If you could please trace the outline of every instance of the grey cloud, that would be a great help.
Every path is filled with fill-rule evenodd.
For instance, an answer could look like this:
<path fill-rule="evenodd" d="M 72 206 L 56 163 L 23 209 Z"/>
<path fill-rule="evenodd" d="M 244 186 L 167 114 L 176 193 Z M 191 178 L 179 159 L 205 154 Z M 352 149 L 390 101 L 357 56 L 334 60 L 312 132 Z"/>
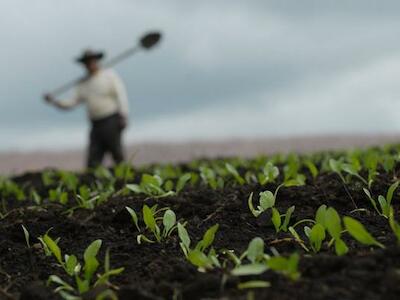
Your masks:
<path fill-rule="evenodd" d="M 148 28 L 161 28 L 165 33 L 165 39 L 161 47 L 148 54 L 141 54 L 117 67 L 128 86 L 134 118 L 137 122 L 168 114 L 194 110 L 216 104 L 228 104 L 237 101 L 255 104 L 260 97 L 272 98 L 277 93 L 293 89 L 307 82 L 323 78 L 327 81 L 340 75 L 396 53 L 400 45 L 397 40 L 400 32 L 398 14 L 400 6 L 399 1 L 371 1 L 363 0 L 341 1 L 282 0 L 270 1 L 132 1 L 90 0 L 55 1 L 45 0 L 39 1 L 5 0 L 6 14 L 0 20 L 0 35 L 6 47 L 0 60 L 2 84 L 6 88 L 1 88 L 0 126 L 26 126 L 35 127 L 84 125 L 83 111 L 62 115 L 41 103 L 40 94 L 46 90 L 80 74 L 79 67 L 73 64 L 72 60 L 80 50 L 89 45 L 104 49 L 111 55 L 132 44 L 134 39 Z"/>

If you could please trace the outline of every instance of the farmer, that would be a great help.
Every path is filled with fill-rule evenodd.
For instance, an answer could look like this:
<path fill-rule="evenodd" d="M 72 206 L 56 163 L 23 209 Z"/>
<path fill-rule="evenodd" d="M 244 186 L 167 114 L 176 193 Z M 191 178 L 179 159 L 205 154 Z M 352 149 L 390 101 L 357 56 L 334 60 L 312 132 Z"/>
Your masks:
<path fill-rule="evenodd" d="M 81 103 L 85 103 L 88 115 L 91 125 L 90 140 L 87 157 L 87 168 L 93 168 L 101 164 L 104 156 L 107 152 L 111 153 L 115 164 L 121 163 L 124 159 L 121 138 L 123 130 L 126 128 L 128 119 L 128 102 L 125 87 L 119 76 L 110 69 L 102 69 L 99 62 L 104 56 L 104 53 L 90 50 L 86 50 L 77 60 L 86 70 L 87 75 L 78 84 L 74 95 L 71 99 L 62 101 L 55 99 L 51 94 L 47 94 L 43 97 L 47 102 L 61 109 L 66 110 L 73 108 Z"/>

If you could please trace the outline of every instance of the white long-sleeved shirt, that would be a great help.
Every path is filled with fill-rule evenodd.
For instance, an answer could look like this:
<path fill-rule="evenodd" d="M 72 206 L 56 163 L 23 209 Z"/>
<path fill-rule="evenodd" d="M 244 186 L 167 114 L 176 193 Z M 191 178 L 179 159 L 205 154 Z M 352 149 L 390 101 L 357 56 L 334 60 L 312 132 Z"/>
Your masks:
<path fill-rule="evenodd" d="M 71 99 L 60 102 L 57 105 L 62 108 L 67 109 L 75 107 L 81 103 L 85 103 L 86 105 L 88 116 L 91 120 L 98 120 L 109 116 L 116 113 L 120 113 L 126 117 L 127 117 L 129 112 L 128 101 L 126 91 L 123 83 L 119 76 L 115 72 L 110 69 L 101 69 L 90 77 L 80 83 L 75 90 L 75 94 Z"/>

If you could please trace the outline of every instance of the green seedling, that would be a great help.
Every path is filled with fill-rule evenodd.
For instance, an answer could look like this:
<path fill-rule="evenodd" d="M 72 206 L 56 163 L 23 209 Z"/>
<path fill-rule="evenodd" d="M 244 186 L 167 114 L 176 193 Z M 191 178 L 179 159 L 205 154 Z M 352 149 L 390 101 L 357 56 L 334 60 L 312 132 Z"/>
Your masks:
<path fill-rule="evenodd" d="M 331 207 L 327 207 L 326 205 L 321 205 L 316 212 L 315 219 L 305 219 L 301 220 L 291 227 L 289 227 L 289 231 L 298 243 L 307 251 L 309 251 L 309 249 L 294 228 L 305 222 L 312 224 L 312 227 L 306 226 L 304 228 L 304 232 L 308 239 L 312 252 L 318 252 L 321 250 L 322 245 L 326 238 L 328 233 L 331 237 L 328 247 L 332 246 L 334 243 L 336 255 L 345 255 L 348 251 L 348 247 L 342 239 L 341 237 L 343 230 L 341 220 L 339 215 L 335 209 Z"/>
<path fill-rule="evenodd" d="M 166 180 L 167 179 L 174 179 L 178 178 L 181 174 L 182 173 L 180 168 L 171 164 L 168 164 L 164 165 L 159 165 L 154 168 L 154 172 L 153 173 L 157 175 Z"/>
<path fill-rule="evenodd" d="M 298 156 L 294 154 L 290 154 L 287 159 L 287 162 L 283 169 L 284 173 L 284 184 L 286 187 L 295 186 L 301 186 L 305 184 L 305 181 L 306 177 L 302 174 L 299 173 L 299 172 L 301 165 L 300 160 Z"/>
<path fill-rule="evenodd" d="M 225 166 L 228 173 L 232 175 L 238 184 L 241 185 L 245 184 L 245 179 L 241 176 L 240 175 L 236 168 L 232 165 L 228 163 L 226 163 Z"/>
<path fill-rule="evenodd" d="M 364 164 L 366 168 L 368 171 L 368 188 L 371 188 L 371 186 L 373 182 L 378 174 L 377 169 L 379 161 L 379 157 L 378 153 L 375 152 L 377 151 L 367 151 L 366 156 L 365 154 Z M 387 173 L 389 171 L 385 169 Z"/>
<path fill-rule="evenodd" d="M 42 199 L 40 195 L 38 194 L 36 190 L 32 189 L 30 191 L 30 198 L 35 204 L 39 206 L 40 204 L 41 206 L 42 200 Z"/>
<path fill-rule="evenodd" d="M 321 224 L 317 223 L 311 228 L 307 226 L 304 227 L 304 231 L 310 242 L 311 248 L 315 253 L 319 252 L 321 248 L 322 244 L 326 237 L 325 229 Z"/>
<path fill-rule="evenodd" d="M 74 173 L 66 171 L 58 171 L 58 175 L 60 180 L 61 185 L 67 188 L 67 190 L 72 191 L 70 192 L 75 192 L 78 186 L 79 182 L 78 176 L 74 174 Z"/>
<path fill-rule="evenodd" d="M 187 260 L 202 271 L 216 267 L 221 267 L 217 255 L 215 251 L 211 246 L 215 238 L 215 235 L 219 227 L 218 223 L 207 230 L 203 236 L 203 239 L 198 242 L 194 248 L 191 248 L 191 240 L 189 235 L 185 227 L 180 223 L 177 224 L 179 239 L 180 237 L 180 246 Z M 210 249 L 206 255 L 206 251 L 209 247 Z"/>
<path fill-rule="evenodd" d="M 61 185 L 54 189 L 49 190 L 48 195 L 49 195 L 49 199 L 51 202 L 55 202 L 65 205 L 68 203 L 68 193 L 62 190 L 62 186 Z"/>
<path fill-rule="evenodd" d="M 6 178 L 0 177 L 0 197 L 3 199 L 7 197 L 12 197 L 19 201 L 23 201 L 26 198 L 25 194 L 23 190 L 18 184 L 11 180 Z"/>
<path fill-rule="evenodd" d="M 179 194 L 183 189 L 186 185 L 186 184 L 190 182 L 193 177 L 193 174 L 189 173 L 186 173 L 179 177 L 179 178 L 176 185 L 176 193 Z"/>
<path fill-rule="evenodd" d="M 247 289 L 266 288 L 271 287 L 271 283 L 267 281 L 259 280 L 251 280 L 249 281 L 243 282 L 238 284 L 238 289 L 241 290 Z M 256 299 L 249 295 L 247 299 Z"/>
<path fill-rule="evenodd" d="M 329 158 L 329 169 L 338 175 L 341 180 L 343 184 L 343 186 L 347 194 L 351 200 L 353 204 L 356 209 L 358 208 L 356 204 L 347 187 L 347 182 L 342 173 L 342 171 L 345 171 L 350 174 L 352 173 L 355 174 L 356 178 L 358 174 L 354 166 L 352 167 L 348 164 L 346 168 L 345 165 L 341 160 L 336 160 L 331 158 L 330 160 Z M 358 176 L 367 186 L 368 182 L 360 176 Z"/>
<path fill-rule="evenodd" d="M 166 197 L 176 194 L 172 191 L 168 191 L 164 190 L 163 185 L 163 180 L 160 176 L 156 175 L 153 176 L 148 174 L 143 174 L 142 177 L 140 184 L 127 184 L 126 187 L 129 190 L 137 194 L 144 194 L 151 197 L 155 198 L 159 198 Z"/>
<path fill-rule="evenodd" d="M 278 177 L 280 173 L 278 167 L 275 166 L 272 162 L 268 162 L 263 168 L 262 173 L 259 173 L 257 177 L 258 181 L 258 182 L 260 185 L 264 185 L 271 182 L 275 182 L 276 178 Z"/>
<path fill-rule="evenodd" d="M 348 248 L 344 241 L 342 240 L 341 236 L 344 230 L 343 229 L 341 219 L 339 215 L 335 209 L 331 207 L 328 208 L 324 205 L 322 205 L 317 212 L 316 221 L 320 224 L 322 224 L 332 238 L 331 242 L 329 244 L 330 246 L 333 242 L 335 245 L 335 251 L 338 256 L 343 255 L 348 252 Z"/>
<path fill-rule="evenodd" d="M 60 266 L 64 269 L 68 276 L 73 277 L 75 280 L 76 287 L 74 287 L 56 275 L 51 275 L 48 280 L 48 284 L 57 284 L 58 286 L 54 291 L 65 299 L 81 299 L 80 295 L 81 295 L 98 286 L 101 285 L 109 286 L 109 278 L 123 272 L 124 268 L 112 269 L 110 267 L 110 263 L 109 250 L 106 251 L 104 262 L 104 273 L 95 276 L 98 271 L 100 264 L 97 258 L 98 253 L 102 244 L 102 240 L 97 240 L 91 243 L 86 249 L 83 256 L 84 260 L 83 265 L 80 263 L 75 255 L 65 255 L 63 259 L 61 250 L 55 241 L 49 236 L 46 233 L 43 237 L 43 241 L 56 259 Z M 112 292 L 111 289 L 108 293 Z"/>
<path fill-rule="evenodd" d="M 383 160 L 382 165 L 386 173 L 392 172 L 393 171 L 396 164 L 396 158 L 392 155 L 388 154 L 384 154 L 386 155 L 383 155 Z"/>
<path fill-rule="evenodd" d="M 76 195 L 76 200 L 78 204 L 77 209 L 78 207 L 80 208 L 92 210 L 96 207 L 97 203 L 97 202 L 100 198 L 100 196 L 98 195 L 93 195 L 88 187 L 84 185 L 79 188 L 79 194 Z"/>
<path fill-rule="evenodd" d="M 288 230 L 294 239 L 306 252 L 310 252 L 310 249 L 306 246 L 305 242 L 296 231 L 294 226 L 290 226 L 288 229 Z"/>
<path fill-rule="evenodd" d="M 385 218 L 389 218 L 389 215 L 391 204 L 393 197 L 394 193 L 398 187 L 400 183 L 400 181 L 396 181 L 389 187 L 387 192 L 386 197 L 385 197 L 381 195 L 378 196 L 378 201 L 375 200 L 371 195 L 370 191 L 368 189 L 364 188 L 363 189 L 364 193 L 366 194 L 372 205 L 378 214 L 385 217 Z M 378 208 L 377 203 L 378 202 L 379 203 L 380 209 Z"/>
<path fill-rule="evenodd" d="M 344 223 L 347 230 L 352 237 L 362 244 L 369 246 L 376 246 L 381 248 L 385 248 L 383 244 L 379 243 L 365 228 L 360 222 L 350 217 L 344 217 L 343 219 Z"/>
<path fill-rule="evenodd" d="M 143 216 L 143 220 L 145 224 L 147 229 L 149 229 L 155 239 L 155 240 L 150 239 L 144 234 L 138 234 L 137 239 L 138 244 L 141 244 L 143 242 L 152 243 L 156 242 L 160 243 L 169 237 L 177 227 L 176 219 L 176 215 L 172 210 L 167 208 L 161 209 L 157 211 L 155 206 L 151 208 L 144 204 L 142 211 Z M 126 207 L 131 216 L 134 223 L 139 232 L 141 231 L 140 227 L 139 227 L 137 215 L 133 209 Z M 164 210 L 164 214 L 162 218 L 157 217 L 158 213 L 162 212 Z M 161 224 L 157 224 L 158 220 L 163 222 Z M 160 228 L 162 224 L 163 229 Z"/>
<path fill-rule="evenodd" d="M 300 273 L 298 270 L 298 266 L 300 257 L 298 253 L 293 253 L 293 254 L 288 257 L 288 258 L 281 256 L 275 256 L 268 259 L 267 264 L 268 268 L 274 271 L 282 274 L 290 279 L 294 281 L 299 279 L 298 278 L 300 277 Z"/>
<path fill-rule="evenodd" d="M 370 186 L 373 182 L 370 183 L 365 179 L 358 173 L 360 168 L 358 165 L 354 164 L 350 164 L 344 163 L 341 161 L 333 159 L 330 159 L 329 162 L 330 170 L 338 174 L 339 178 L 340 177 L 344 184 L 348 183 L 344 176 L 342 172 L 344 172 L 349 175 L 355 177 L 365 184 L 366 186 Z"/>
<path fill-rule="evenodd" d="M 288 208 L 285 214 L 280 214 L 279 210 L 275 207 L 276 197 L 279 190 L 284 184 L 279 185 L 273 194 L 271 191 L 266 191 L 259 193 L 259 205 L 255 209 L 253 203 L 253 193 L 251 193 L 248 199 L 248 206 L 252 214 L 257 217 L 266 210 L 271 209 L 272 213 L 272 217 L 271 219 L 277 233 L 281 230 L 285 232 L 288 230 L 288 226 L 292 215 L 295 209 L 295 205 Z"/>
<path fill-rule="evenodd" d="M 38 239 L 43 249 L 45 255 L 47 256 L 51 256 L 53 252 L 51 250 L 48 246 L 46 242 L 44 240 L 44 236 L 45 236 L 53 229 L 51 228 L 46 232 L 47 233 L 43 236 L 40 236 L 36 239 Z M 60 238 L 59 237 L 52 241 L 56 244 L 57 246 L 60 240 Z"/>
<path fill-rule="evenodd" d="M 228 256 L 233 262 L 235 264 L 235 268 L 230 273 L 235 276 L 240 276 L 259 275 L 265 272 L 268 268 L 266 262 L 270 257 L 264 253 L 264 242 L 261 238 L 257 237 L 251 240 L 246 251 L 238 258 L 233 252 L 228 250 L 224 251 Z M 243 260 L 246 258 L 250 263 L 243 264 Z"/>
<path fill-rule="evenodd" d="M 224 182 L 223 178 L 219 177 L 217 177 L 216 173 L 213 169 L 203 166 L 199 168 L 201 178 L 204 183 L 209 186 L 213 189 L 216 190 L 214 189 L 220 188 L 220 189 L 224 187 Z"/>
<path fill-rule="evenodd" d="M 32 248 L 31 247 L 30 242 L 30 235 L 28 231 L 25 226 L 21 224 L 21 226 L 23 230 L 24 235 L 26 244 L 28 249 Z"/>
<path fill-rule="evenodd" d="M 297 280 L 300 275 L 298 268 L 299 254 L 293 254 L 288 258 L 283 257 L 276 253 L 276 255 L 272 257 L 264 253 L 264 242 L 261 238 L 257 237 L 252 239 L 248 246 L 247 250 L 238 258 L 232 251 L 225 250 L 224 253 L 231 259 L 235 266 L 231 273 L 233 276 L 252 276 L 259 275 L 265 272 L 269 269 L 282 274 L 293 280 Z M 251 263 L 243 264 L 245 258 Z M 251 287 L 253 281 L 245 282 Z M 266 284 L 269 282 L 263 282 Z"/>
<path fill-rule="evenodd" d="M 109 181 L 115 181 L 115 179 L 113 173 L 107 168 L 102 165 L 99 165 L 93 170 L 93 174 L 96 178 L 97 179 Z"/>
<path fill-rule="evenodd" d="M 285 214 L 280 214 L 280 213 L 277 208 L 272 207 L 272 221 L 276 231 L 277 232 L 283 231 L 286 232 L 288 231 L 288 227 L 291 219 L 291 217 L 295 209 L 295 206 L 290 206 L 287 210 Z M 282 221 L 283 218 L 283 223 Z"/>
<path fill-rule="evenodd" d="M 316 166 L 314 162 L 310 159 L 306 159 L 304 162 L 304 164 L 307 168 L 311 174 L 314 180 L 318 176 L 319 172 L 319 171 Z"/>
<path fill-rule="evenodd" d="M 133 209 L 129 207 L 125 207 L 130 215 L 131 215 L 132 221 L 133 221 L 135 226 L 139 232 L 141 232 L 141 228 L 139 227 L 139 223 L 137 214 L 136 213 Z"/>
<path fill-rule="evenodd" d="M 114 167 L 114 174 L 115 178 L 124 182 L 127 182 L 134 179 L 134 173 L 133 169 L 130 165 L 125 162 L 122 162 Z"/>
<path fill-rule="evenodd" d="M 254 209 L 253 200 L 253 193 L 251 193 L 248 199 L 248 206 L 252 214 L 256 217 L 257 217 L 263 212 L 275 206 L 275 205 L 277 194 L 279 190 L 283 185 L 284 187 L 283 183 L 276 188 L 275 193 L 271 193 L 273 192 L 266 190 L 268 191 L 260 192 L 259 195 L 259 204 L 256 209 L 255 207 Z"/>
<path fill-rule="evenodd" d="M 389 223 L 391 228 L 397 239 L 398 243 L 399 245 L 400 243 L 400 224 L 395 220 L 394 215 L 394 211 L 393 207 L 390 207 L 389 212 Z"/>
<path fill-rule="evenodd" d="M 56 176 L 54 172 L 52 171 L 44 171 L 41 176 L 42 182 L 45 187 L 51 186 L 52 185 L 56 183 L 55 176 Z"/>

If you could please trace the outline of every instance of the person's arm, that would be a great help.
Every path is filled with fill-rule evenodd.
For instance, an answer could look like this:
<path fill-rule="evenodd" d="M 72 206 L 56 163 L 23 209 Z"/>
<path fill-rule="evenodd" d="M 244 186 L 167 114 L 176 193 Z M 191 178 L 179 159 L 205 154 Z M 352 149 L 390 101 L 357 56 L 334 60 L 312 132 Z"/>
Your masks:
<path fill-rule="evenodd" d="M 117 74 L 113 72 L 112 75 L 113 84 L 115 96 L 115 101 L 116 99 L 119 109 L 119 113 L 122 119 L 122 122 L 121 127 L 126 127 L 128 122 L 129 114 L 129 103 L 128 101 L 126 89 L 121 79 Z"/>
<path fill-rule="evenodd" d="M 81 103 L 81 99 L 79 95 L 78 91 L 76 91 L 75 95 L 71 98 L 67 100 L 57 100 L 53 95 L 49 94 L 45 94 L 44 97 L 45 101 L 50 104 L 54 105 L 56 107 L 64 110 L 68 110 L 73 108 L 80 104 Z"/>

